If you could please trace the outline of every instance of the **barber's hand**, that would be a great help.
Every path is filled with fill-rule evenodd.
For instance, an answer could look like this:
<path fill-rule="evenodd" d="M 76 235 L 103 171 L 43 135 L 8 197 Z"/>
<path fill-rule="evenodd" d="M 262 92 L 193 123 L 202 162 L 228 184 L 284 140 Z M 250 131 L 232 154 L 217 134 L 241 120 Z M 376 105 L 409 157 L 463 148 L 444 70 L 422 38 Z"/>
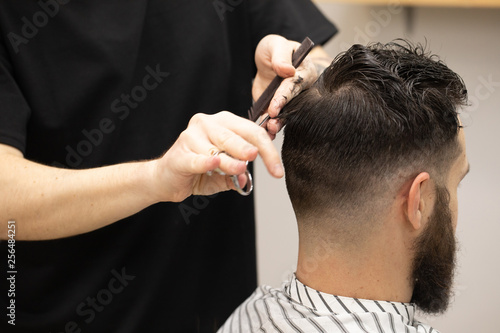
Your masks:
<path fill-rule="evenodd" d="M 306 57 L 296 70 L 292 64 L 292 57 L 293 53 L 300 45 L 300 43 L 288 40 L 281 36 L 275 35 L 268 35 L 261 40 L 258 45 L 256 50 L 255 59 L 257 71 L 252 90 L 253 99 L 257 100 L 276 75 L 280 76 L 284 79 L 274 96 L 267 111 L 272 118 L 276 117 L 284 106 L 288 102 L 296 96 L 303 90 L 308 88 L 315 82 L 319 75 L 317 68 L 312 59 L 311 54 Z M 273 139 L 281 127 L 277 120 L 271 119 L 268 123 L 267 130 Z"/>
<path fill-rule="evenodd" d="M 247 180 L 244 174 L 246 167 L 245 161 L 252 161 L 260 154 L 268 170 L 273 177 L 280 178 L 284 174 L 279 155 L 266 131 L 254 123 L 229 112 L 224 111 L 213 115 L 198 114 L 192 117 L 186 130 L 182 132 L 172 147 L 159 159 L 154 161 L 155 191 L 161 201 L 170 201 L 179 202 L 191 195 L 209 195 L 219 192 L 234 189 L 234 185 L 230 179 L 230 175 L 239 175 L 240 184 L 244 187 Z M 219 167 L 226 175 L 219 175 L 214 171 L 210 177 L 206 172 L 211 171 Z M 213 153 L 223 151 L 227 153 L 215 155 Z"/>

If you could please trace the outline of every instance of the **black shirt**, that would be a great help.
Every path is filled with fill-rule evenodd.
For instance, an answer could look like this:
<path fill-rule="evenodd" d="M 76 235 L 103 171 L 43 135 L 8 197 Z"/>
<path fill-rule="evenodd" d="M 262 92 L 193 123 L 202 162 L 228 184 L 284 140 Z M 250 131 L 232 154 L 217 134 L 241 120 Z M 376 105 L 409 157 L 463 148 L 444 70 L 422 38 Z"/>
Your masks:
<path fill-rule="evenodd" d="M 6 0 L 0 2 L 0 141 L 24 152 L 27 159 L 58 167 L 81 169 L 158 157 L 173 143 L 195 112 L 214 113 L 226 109 L 244 117 L 251 102 L 251 80 L 255 74 L 254 51 L 259 40 L 271 32 L 299 41 L 308 35 L 318 44 L 327 40 L 337 31 L 308 0 L 104 0 Z M 256 287 L 255 243 L 253 197 L 242 197 L 232 192 L 206 197 L 193 196 L 180 203 L 163 203 L 154 205 L 131 217 L 94 232 L 58 240 L 16 243 L 16 326 L 6 325 L 8 317 L 3 316 L 2 325 L 10 332 L 213 332 Z M 1 308 L 6 309 L 6 284 L 1 291 Z M 2 253 L 6 253 L 7 243 L 2 241 Z"/>

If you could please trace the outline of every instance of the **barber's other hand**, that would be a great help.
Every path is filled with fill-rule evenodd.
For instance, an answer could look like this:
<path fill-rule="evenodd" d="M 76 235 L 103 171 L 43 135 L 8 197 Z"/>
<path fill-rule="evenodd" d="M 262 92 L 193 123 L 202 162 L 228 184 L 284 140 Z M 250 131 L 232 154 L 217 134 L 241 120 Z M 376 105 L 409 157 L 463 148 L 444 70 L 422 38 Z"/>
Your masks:
<path fill-rule="evenodd" d="M 309 88 L 316 80 L 320 74 L 312 60 L 310 55 L 305 58 L 299 67 L 295 69 L 292 64 L 292 57 L 293 53 L 300 45 L 300 43 L 288 40 L 282 36 L 276 35 L 268 35 L 261 40 L 256 48 L 255 59 L 257 71 L 252 90 L 253 99 L 257 100 L 276 75 L 280 76 L 284 79 L 274 96 L 267 111 L 271 118 L 275 118 L 286 104 L 303 90 Z M 279 124 L 276 120 L 272 119 L 268 122 L 267 130 L 273 139 L 280 128 Z"/>
<path fill-rule="evenodd" d="M 254 123 L 224 110 L 214 115 L 198 114 L 192 117 L 186 130 L 182 132 L 177 140 L 169 150 L 159 159 L 152 161 L 154 192 L 159 201 L 168 201 L 179 202 L 191 195 L 208 195 L 235 188 L 228 175 L 239 175 L 240 184 L 246 184 L 246 177 L 244 173 L 246 169 L 246 161 L 252 161 L 260 154 L 270 174 L 277 178 L 282 177 L 284 173 L 278 153 L 266 131 Z M 219 167 L 226 175 L 220 175 L 214 171 L 210 177 L 206 172 L 211 171 Z M 223 151 L 228 154 L 212 155 L 218 151 Z"/>

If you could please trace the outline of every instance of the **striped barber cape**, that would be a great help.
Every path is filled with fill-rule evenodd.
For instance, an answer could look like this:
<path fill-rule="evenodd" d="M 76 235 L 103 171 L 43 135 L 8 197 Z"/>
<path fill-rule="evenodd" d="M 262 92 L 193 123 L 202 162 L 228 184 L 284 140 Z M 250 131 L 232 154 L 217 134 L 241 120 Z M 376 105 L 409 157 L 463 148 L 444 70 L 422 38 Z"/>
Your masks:
<path fill-rule="evenodd" d="M 293 275 L 290 281 L 284 283 L 281 289 L 272 288 L 268 286 L 259 287 L 245 302 L 238 307 L 217 333 L 252 332 L 297 332 L 384 333 L 439 333 L 438 331 L 414 319 L 415 309 L 414 304 L 359 299 L 337 296 L 321 292 L 308 287 L 303 284 Z"/>

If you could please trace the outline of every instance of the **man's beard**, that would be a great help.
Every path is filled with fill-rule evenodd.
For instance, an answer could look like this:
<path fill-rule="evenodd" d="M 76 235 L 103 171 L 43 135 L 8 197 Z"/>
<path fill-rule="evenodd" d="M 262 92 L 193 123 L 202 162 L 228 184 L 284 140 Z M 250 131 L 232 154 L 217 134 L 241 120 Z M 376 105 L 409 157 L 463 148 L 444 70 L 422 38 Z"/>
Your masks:
<path fill-rule="evenodd" d="M 456 252 L 456 242 L 452 222 L 451 212 L 449 206 L 449 193 L 446 188 L 436 185 L 436 200 L 433 212 L 423 233 L 417 239 L 415 245 L 416 252 L 413 265 L 414 290 L 411 302 L 416 304 L 423 311 L 430 314 L 443 313 L 447 308 L 449 303 L 455 268 Z"/>

